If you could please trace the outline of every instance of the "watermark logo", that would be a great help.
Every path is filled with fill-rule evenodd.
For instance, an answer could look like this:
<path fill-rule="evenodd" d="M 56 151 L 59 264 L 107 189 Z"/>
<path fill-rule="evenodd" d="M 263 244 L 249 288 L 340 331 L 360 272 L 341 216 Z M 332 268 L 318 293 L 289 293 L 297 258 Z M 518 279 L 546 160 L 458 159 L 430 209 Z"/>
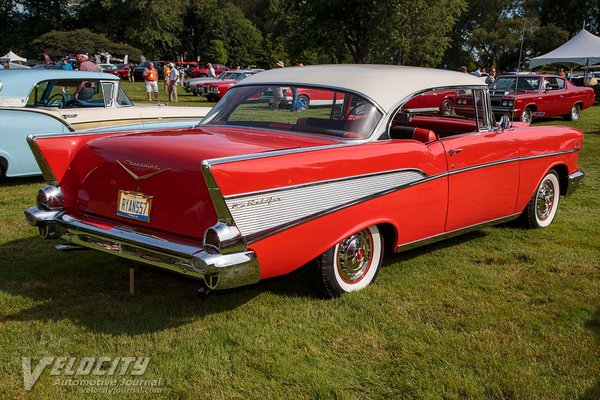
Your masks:
<path fill-rule="evenodd" d="M 53 384 L 57 386 L 72 386 L 101 388 L 108 389 L 94 392 L 117 393 L 143 393 L 139 391 L 132 391 L 131 387 L 151 387 L 162 386 L 162 379 L 138 379 L 145 373 L 150 361 L 150 357 L 44 357 L 35 363 L 31 357 L 22 357 L 22 363 L 24 386 L 25 390 L 31 390 L 44 372 L 49 370 L 49 375 L 64 377 L 55 379 Z M 126 387 L 126 390 L 121 387 Z"/>

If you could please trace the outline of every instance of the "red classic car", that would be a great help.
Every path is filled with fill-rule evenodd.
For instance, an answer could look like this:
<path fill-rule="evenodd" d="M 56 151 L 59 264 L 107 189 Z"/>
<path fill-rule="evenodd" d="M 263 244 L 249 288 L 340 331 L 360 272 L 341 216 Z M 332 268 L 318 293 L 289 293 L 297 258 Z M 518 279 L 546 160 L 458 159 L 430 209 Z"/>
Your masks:
<path fill-rule="evenodd" d="M 103 72 L 112 74 L 117 76 L 123 79 L 124 78 L 128 78 L 130 73 L 130 68 L 129 64 L 114 64 L 109 67 L 104 69 L 103 68 Z"/>
<path fill-rule="evenodd" d="M 325 296 L 335 296 L 365 288 L 377 277 L 385 250 L 398 252 L 486 226 L 519 218 L 527 228 L 548 227 L 556 216 L 560 196 L 572 193 L 584 175 L 576 163 L 584 136 L 579 130 L 563 127 L 512 127 L 505 116 L 497 126 L 491 111 L 488 87 L 475 77 L 457 72 L 397 66 L 334 65 L 277 69 L 254 75 L 233 86 L 196 128 L 127 134 L 122 132 L 107 133 L 31 136 L 28 140 L 48 184 L 37 194 L 37 205 L 25 211 L 26 219 L 47 239 L 62 238 L 73 245 L 90 248 L 204 280 L 210 289 L 232 288 L 283 275 L 307 265 Z M 475 118 L 417 113 L 406 107 L 412 97 L 441 88 L 472 96 Z M 327 105 L 305 109 L 275 108 L 261 94 L 289 89 L 296 95 L 304 90 L 326 91 L 333 100 Z"/>
<path fill-rule="evenodd" d="M 262 70 L 237 70 L 235 71 L 227 71 L 222 73 L 215 79 L 206 81 L 202 81 L 196 84 L 196 88 L 193 93 L 195 94 L 206 97 L 208 101 L 219 101 L 229 89 L 238 82 Z"/>
<path fill-rule="evenodd" d="M 196 78 L 197 77 L 206 77 L 210 76 L 209 71 L 208 63 L 199 63 L 196 67 L 192 69 L 192 77 Z M 215 75 L 219 75 L 219 73 L 230 70 L 230 68 L 223 64 L 212 64 L 213 68 L 215 71 Z"/>
<path fill-rule="evenodd" d="M 498 77 L 490 90 L 492 111 L 498 117 L 502 115 L 511 115 L 521 121 L 530 124 L 534 118 L 562 116 L 569 120 L 579 120 L 580 111 L 594 105 L 594 89 L 583 87 L 577 87 L 567 80 L 559 76 L 528 73 L 524 74 L 503 75 Z"/>
<path fill-rule="evenodd" d="M 414 97 L 405 104 L 405 108 L 413 112 L 417 112 L 438 113 L 445 116 L 450 116 L 454 108 L 454 103 L 456 95 L 456 90 L 432 90 Z"/>

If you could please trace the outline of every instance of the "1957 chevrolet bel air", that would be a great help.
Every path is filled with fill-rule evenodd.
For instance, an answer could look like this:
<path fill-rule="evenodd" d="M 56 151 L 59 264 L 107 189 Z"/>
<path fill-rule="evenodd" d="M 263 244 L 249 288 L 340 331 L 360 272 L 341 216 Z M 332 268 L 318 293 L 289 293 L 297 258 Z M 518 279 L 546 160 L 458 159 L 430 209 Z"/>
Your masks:
<path fill-rule="evenodd" d="M 362 289 L 376 279 L 385 249 L 400 251 L 475 229 L 521 217 L 524 224 L 532 228 L 549 226 L 555 217 L 561 195 L 571 194 L 584 174 L 576 164 L 584 135 L 578 130 L 561 127 L 526 127 L 503 118 L 499 125 L 494 121 L 487 87 L 478 78 L 456 72 L 409 67 L 361 65 L 341 65 L 277 69 L 254 75 L 232 87 L 196 128 L 135 134 L 118 133 L 31 136 L 28 141 L 48 183 L 37 195 L 37 205 L 25 211 L 27 222 L 38 228 L 42 238 L 60 238 L 78 245 L 203 279 L 208 287 L 215 289 L 238 287 L 288 273 L 309 263 L 325 296 L 335 296 Z M 435 91 L 457 90 L 473 98 L 473 118 L 415 111 L 404 106 L 417 95 Z M 308 90 L 329 91 L 329 101 L 301 109 L 294 106 L 298 94 Z M 264 93 L 280 94 L 291 93 L 292 101 L 276 107 Z"/>
<path fill-rule="evenodd" d="M 119 130 L 149 129 L 159 126 L 194 127 L 210 109 L 209 107 L 172 107 L 158 106 L 154 104 L 134 105 L 124 91 L 116 75 L 94 72 L 57 70 L 0 70 L 0 176 L 5 175 L 9 177 L 36 175 L 41 173 L 27 145 L 26 138 L 29 134 L 52 133 L 62 133 L 69 134 L 76 130 L 106 129 Z"/>

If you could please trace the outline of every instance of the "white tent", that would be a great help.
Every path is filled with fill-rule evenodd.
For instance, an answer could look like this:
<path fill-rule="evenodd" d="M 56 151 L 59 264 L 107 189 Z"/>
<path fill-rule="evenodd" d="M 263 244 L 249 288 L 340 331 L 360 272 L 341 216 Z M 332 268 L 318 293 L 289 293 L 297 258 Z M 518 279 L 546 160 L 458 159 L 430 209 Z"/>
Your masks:
<path fill-rule="evenodd" d="M 541 65 L 556 63 L 568 66 L 589 66 L 600 63 L 600 37 L 596 36 L 584 29 L 567 42 L 554 50 L 548 53 L 530 60 L 529 67 L 534 68 Z"/>
<path fill-rule="evenodd" d="M 23 58 L 17 55 L 11 50 L 11 51 L 1 58 L 5 59 L 7 58 L 12 62 L 20 61 L 21 62 L 27 62 L 27 58 Z"/>

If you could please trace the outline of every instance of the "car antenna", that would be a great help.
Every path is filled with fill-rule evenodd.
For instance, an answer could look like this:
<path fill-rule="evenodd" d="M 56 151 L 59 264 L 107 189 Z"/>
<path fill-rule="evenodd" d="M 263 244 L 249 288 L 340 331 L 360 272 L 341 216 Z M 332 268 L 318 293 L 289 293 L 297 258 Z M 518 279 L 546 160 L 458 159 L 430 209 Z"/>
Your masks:
<path fill-rule="evenodd" d="M 515 108 L 516 104 L 516 98 L 518 91 L 518 83 L 519 77 L 521 70 L 522 55 L 523 49 L 524 39 L 525 23 L 525 19 L 523 15 L 523 25 L 521 35 L 521 39 L 519 57 L 517 66 L 516 71 L 516 76 L 514 94 L 515 101 L 513 104 L 513 109 Z M 512 129 L 513 125 L 513 122 L 515 113 L 514 110 L 511 114 L 510 119 L 510 126 Z"/>

